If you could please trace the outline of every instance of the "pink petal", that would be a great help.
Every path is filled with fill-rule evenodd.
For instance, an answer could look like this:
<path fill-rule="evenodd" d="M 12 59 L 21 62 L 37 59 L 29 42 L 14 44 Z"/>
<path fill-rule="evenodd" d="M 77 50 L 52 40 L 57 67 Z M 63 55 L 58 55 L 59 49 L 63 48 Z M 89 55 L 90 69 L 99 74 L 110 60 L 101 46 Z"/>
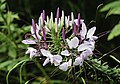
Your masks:
<path fill-rule="evenodd" d="M 36 44 L 35 40 L 26 39 L 28 40 L 23 40 L 22 43 L 27 44 Z"/>

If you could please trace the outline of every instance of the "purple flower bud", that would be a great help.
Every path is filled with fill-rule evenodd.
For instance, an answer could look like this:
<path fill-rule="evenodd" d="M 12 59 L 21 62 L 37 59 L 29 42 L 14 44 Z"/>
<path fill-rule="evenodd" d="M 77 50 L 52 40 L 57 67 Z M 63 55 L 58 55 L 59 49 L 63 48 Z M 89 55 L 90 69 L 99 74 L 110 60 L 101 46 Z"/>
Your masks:
<path fill-rule="evenodd" d="M 43 38 L 45 42 L 46 40 L 46 36 L 44 27 L 42 27 Z"/>
<path fill-rule="evenodd" d="M 80 20 L 80 12 L 78 15 L 78 28 L 80 28 L 80 23 L 81 25 Z"/>
<path fill-rule="evenodd" d="M 36 33 L 36 28 L 35 23 L 33 18 L 32 21 L 32 25 L 34 33 Z"/>
<path fill-rule="evenodd" d="M 45 10 L 43 10 L 42 16 L 43 22 L 45 19 Z"/>
<path fill-rule="evenodd" d="M 74 25 L 73 34 L 76 35 L 76 23 L 74 21 Z"/>
<path fill-rule="evenodd" d="M 47 50 L 48 46 L 46 42 L 46 36 L 44 27 L 42 27 L 43 38 L 44 40 L 44 45 Z"/>
<path fill-rule="evenodd" d="M 57 9 L 56 19 L 57 17 L 57 23 L 58 25 L 59 17 L 59 6 Z"/>
<path fill-rule="evenodd" d="M 62 38 L 64 42 L 65 39 L 65 30 L 63 26 L 62 31 Z"/>

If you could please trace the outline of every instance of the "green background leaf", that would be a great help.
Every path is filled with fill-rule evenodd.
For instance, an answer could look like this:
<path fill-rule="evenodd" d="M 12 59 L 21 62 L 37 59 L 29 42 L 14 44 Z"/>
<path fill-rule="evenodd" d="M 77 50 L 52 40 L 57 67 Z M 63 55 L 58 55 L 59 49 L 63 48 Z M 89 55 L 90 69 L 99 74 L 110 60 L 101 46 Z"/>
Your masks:
<path fill-rule="evenodd" d="M 110 40 L 114 38 L 115 37 L 119 36 L 120 34 L 120 23 L 116 25 L 115 26 L 112 30 L 107 39 Z"/>

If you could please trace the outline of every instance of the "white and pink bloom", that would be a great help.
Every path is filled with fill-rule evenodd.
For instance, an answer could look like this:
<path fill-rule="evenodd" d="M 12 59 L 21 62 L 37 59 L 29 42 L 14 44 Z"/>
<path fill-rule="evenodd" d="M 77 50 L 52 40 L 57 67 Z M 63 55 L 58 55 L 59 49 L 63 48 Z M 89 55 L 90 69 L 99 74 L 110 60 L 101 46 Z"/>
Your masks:
<path fill-rule="evenodd" d="M 35 48 L 29 47 L 28 46 L 28 51 L 27 49 L 26 54 L 30 54 L 30 58 L 32 58 L 32 57 L 37 55 L 37 50 Z"/>
<path fill-rule="evenodd" d="M 95 40 L 99 37 L 95 36 L 94 37 L 95 30 L 96 32 L 96 27 L 93 27 L 88 30 L 87 31 L 87 27 L 83 19 L 81 19 L 80 14 L 79 12 L 78 14 L 78 18 L 76 19 L 75 20 L 73 12 L 71 13 L 71 17 L 69 16 L 64 16 L 64 11 L 62 11 L 62 15 L 60 18 L 60 10 L 58 7 L 55 19 L 53 19 L 53 14 L 51 11 L 51 15 L 49 19 L 49 16 L 45 17 L 45 13 L 44 9 L 39 18 L 38 23 L 35 24 L 34 20 L 32 18 L 31 36 L 34 38 L 30 39 L 31 38 L 22 41 L 22 43 L 27 44 L 33 44 L 35 45 L 31 45 L 35 48 L 29 47 L 28 46 L 28 51 L 27 49 L 26 54 L 30 54 L 30 58 L 34 57 L 35 56 L 40 56 L 41 60 L 43 57 L 47 57 L 46 58 L 43 63 L 43 66 L 47 65 L 49 63 L 53 64 L 54 66 L 58 66 L 59 69 L 65 71 L 69 70 L 69 68 L 77 66 L 82 66 L 85 60 L 89 60 L 88 58 L 92 56 L 95 48 Z M 69 32 L 70 29 L 72 32 L 72 34 L 67 36 L 66 33 L 68 34 Z M 56 46 L 55 46 L 57 43 L 57 49 Z M 54 54 L 51 54 L 52 53 Z"/>
<path fill-rule="evenodd" d="M 43 49 L 40 50 L 43 56 L 47 57 L 43 64 L 43 66 L 44 66 L 50 62 L 51 62 L 51 65 L 52 63 L 56 66 L 60 65 L 60 64 L 62 61 L 62 56 L 58 55 L 52 55 L 50 52 L 50 51 Z"/>

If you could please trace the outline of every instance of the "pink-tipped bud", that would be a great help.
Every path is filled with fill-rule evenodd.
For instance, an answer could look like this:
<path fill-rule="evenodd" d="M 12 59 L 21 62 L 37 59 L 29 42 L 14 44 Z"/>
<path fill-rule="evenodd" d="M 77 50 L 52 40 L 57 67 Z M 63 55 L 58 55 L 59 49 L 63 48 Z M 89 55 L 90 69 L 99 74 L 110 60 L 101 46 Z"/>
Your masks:
<path fill-rule="evenodd" d="M 43 22 L 45 19 L 45 10 L 43 10 L 42 16 Z"/>
<path fill-rule="evenodd" d="M 34 33 L 36 33 L 36 28 L 35 23 L 33 18 L 32 21 L 32 25 Z"/>
<path fill-rule="evenodd" d="M 46 42 L 46 36 L 44 27 L 43 26 L 42 31 L 43 35 L 44 45 L 47 50 L 48 46 Z"/>
<path fill-rule="evenodd" d="M 76 23 L 74 21 L 74 25 L 73 34 L 76 35 Z"/>
<path fill-rule="evenodd" d="M 42 28 L 43 37 L 44 41 L 46 41 L 46 37 L 45 30 L 46 29 Z"/>
<path fill-rule="evenodd" d="M 62 38 L 64 42 L 65 39 L 65 30 L 63 26 L 62 31 Z"/>
<path fill-rule="evenodd" d="M 81 25 L 80 20 L 80 12 L 78 15 L 78 28 L 80 28 L 80 23 Z"/>
<path fill-rule="evenodd" d="M 59 8 L 58 6 L 56 16 L 57 20 L 57 24 L 58 24 L 59 18 Z"/>

